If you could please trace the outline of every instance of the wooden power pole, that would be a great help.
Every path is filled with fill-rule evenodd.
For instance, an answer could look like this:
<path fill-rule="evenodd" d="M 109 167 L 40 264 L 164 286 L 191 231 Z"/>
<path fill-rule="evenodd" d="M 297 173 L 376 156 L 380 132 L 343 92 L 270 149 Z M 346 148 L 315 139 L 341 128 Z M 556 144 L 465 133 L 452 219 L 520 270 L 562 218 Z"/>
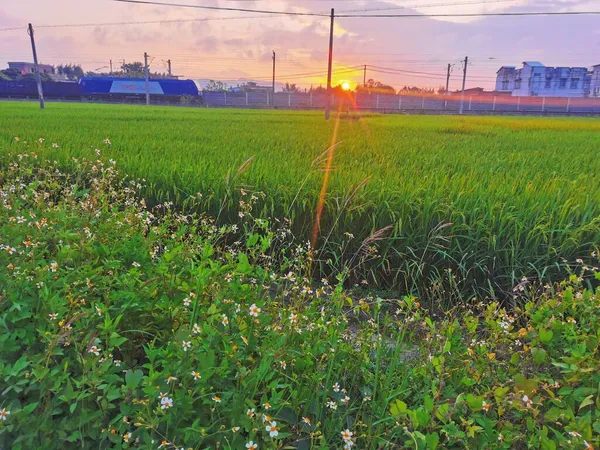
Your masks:
<path fill-rule="evenodd" d="M 275 108 L 275 88 L 276 68 L 276 54 L 274 50 L 273 49 L 272 59 L 273 63 L 272 72 L 272 97 L 273 95 L 272 103 L 272 107 Z"/>
<path fill-rule="evenodd" d="M 31 23 L 29 23 L 28 28 L 28 33 L 30 37 L 33 55 L 38 92 L 40 104 L 40 108 L 43 109 L 45 108 L 45 103 L 44 99 L 40 73 L 39 68 L 36 49 L 34 35 L 34 31 Z"/>
<path fill-rule="evenodd" d="M 169 59 L 167 60 L 168 68 L 168 74 L 169 78 L 172 78 L 172 73 L 171 60 Z"/>
<path fill-rule="evenodd" d="M 328 120 L 330 115 L 330 111 L 332 100 L 331 94 L 332 92 L 331 86 L 332 70 L 333 46 L 334 19 L 334 8 L 332 8 L 331 11 L 330 27 L 329 48 L 328 62 L 327 85 L 327 98 L 325 108 L 325 119 Z"/>
<path fill-rule="evenodd" d="M 367 88 L 366 87 L 366 79 L 367 65 L 364 65 L 363 76 L 363 87 Z"/>
<path fill-rule="evenodd" d="M 464 61 L 463 74 L 462 86 L 461 97 L 459 112 L 459 114 L 463 114 L 464 106 L 464 102 L 465 90 L 466 80 L 468 61 L 468 56 L 466 56 Z"/>
<path fill-rule="evenodd" d="M 145 51 L 144 55 L 144 59 L 145 79 L 145 87 L 146 105 L 150 105 L 149 79 L 149 74 L 148 59 L 148 55 Z"/>

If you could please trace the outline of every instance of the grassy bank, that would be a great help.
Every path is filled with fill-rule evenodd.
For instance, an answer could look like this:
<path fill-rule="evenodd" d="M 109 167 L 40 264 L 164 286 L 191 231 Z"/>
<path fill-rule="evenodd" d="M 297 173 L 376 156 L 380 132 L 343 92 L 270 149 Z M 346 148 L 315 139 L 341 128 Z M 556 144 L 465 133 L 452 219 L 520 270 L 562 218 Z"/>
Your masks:
<path fill-rule="evenodd" d="M 297 244 L 286 225 L 256 221 L 249 209 L 241 221 L 216 228 L 212 218 L 181 214 L 164 205 L 148 211 L 139 195 L 140 182 L 120 177 L 114 164 L 97 155 L 62 168 L 34 152 L 38 144 L 18 144 L 19 155 L 0 165 L 0 375 L 0 447 L 15 449 L 131 449 L 293 449 L 497 448 L 584 449 L 600 444 L 600 357 L 600 290 L 590 288 L 600 277 L 596 268 L 580 265 L 567 281 L 548 287 L 545 293 L 534 297 L 524 287 L 522 308 L 507 311 L 495 302 L 478 301 L 469 308 L 458 307 L 435 318 L 414 296 L 391 300 L 377 297 L 349 298 L 342 288 L 343 276 L 312 286 L 307 278 L 313 254 Z"/>

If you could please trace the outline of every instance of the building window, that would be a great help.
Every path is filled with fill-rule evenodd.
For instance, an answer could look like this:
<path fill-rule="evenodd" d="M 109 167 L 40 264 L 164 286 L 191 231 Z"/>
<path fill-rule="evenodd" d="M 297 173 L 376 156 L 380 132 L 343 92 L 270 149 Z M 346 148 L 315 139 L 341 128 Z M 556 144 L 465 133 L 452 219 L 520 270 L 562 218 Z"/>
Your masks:
<path fill-rule="evenodd" d="M 509 82 L 507 81 L 503 81 L 502 84 L 502 90 L 508 90 L 508 86 Z"/>
<path fill-rule="evenodd" d="M 567 80 L 567 78 L 561 78 L 560 81 L 560 83 L 559 87 L 562 88 L 566 88 Z"/>
<path fill-rule="evenodd" d="M 34 72 L 34 68 L 30 68 L 30 72 L 34 73 L 32 72 Z"/>
<path fill-rule="evenodd" d="M 516 80 L 515 83 L 515 89 L 520 89 L 521 87 L 521 80 Z"/>
<path fill-rule="evenodd" d="M 551 79 L 546 79 L 545 86 L 545 88 L 551 88 Z"/>
<path fill-rule="evenodd" d="M 577 89 L 579 84 L 579 79 L 577 78 L 573 78 L 571 81 L 571 86 L 570 84 L 571 89 Z"/>

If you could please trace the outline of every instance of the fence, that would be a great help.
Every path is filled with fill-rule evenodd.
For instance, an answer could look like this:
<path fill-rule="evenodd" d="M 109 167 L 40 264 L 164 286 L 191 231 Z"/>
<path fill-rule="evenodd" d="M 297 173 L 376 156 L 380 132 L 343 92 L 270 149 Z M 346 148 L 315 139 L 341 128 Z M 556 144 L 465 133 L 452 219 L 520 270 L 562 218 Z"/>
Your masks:
<path fill-rule="evenodd" d="M 514 97 L 506 95 L 465 95 L 463 106 L 464 112 L 499 113 L 561 113 L 600 114 L 600 98 L 540 97 Z M 332 108 L 383 111 L 446 112 L 453 113 L 459 112 L 461 101 L 460 94 L 447 95 L 403 95 L 347 92 L 342 95 L 336 94 L 332 99 Z M 270 92 L 217 92 L 203 91 L 204 105 L 211 107 L 231 107 L 301 109 L 323 109 L 326 104 L 328 96 L 324 93 L 293 93 L 279 92 L 274 95 Z"/>

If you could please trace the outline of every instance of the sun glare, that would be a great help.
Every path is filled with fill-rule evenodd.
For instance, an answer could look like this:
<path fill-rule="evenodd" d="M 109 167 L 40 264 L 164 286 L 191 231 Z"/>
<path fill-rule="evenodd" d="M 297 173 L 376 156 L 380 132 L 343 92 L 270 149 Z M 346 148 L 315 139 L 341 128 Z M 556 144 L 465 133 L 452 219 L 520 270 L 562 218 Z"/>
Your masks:
<path fill-rule="evenodd" d="M 348 82 L 342 82 L 341 86 L 344 91 L 346 91 L 350 90 L 350 83 Z"/>

